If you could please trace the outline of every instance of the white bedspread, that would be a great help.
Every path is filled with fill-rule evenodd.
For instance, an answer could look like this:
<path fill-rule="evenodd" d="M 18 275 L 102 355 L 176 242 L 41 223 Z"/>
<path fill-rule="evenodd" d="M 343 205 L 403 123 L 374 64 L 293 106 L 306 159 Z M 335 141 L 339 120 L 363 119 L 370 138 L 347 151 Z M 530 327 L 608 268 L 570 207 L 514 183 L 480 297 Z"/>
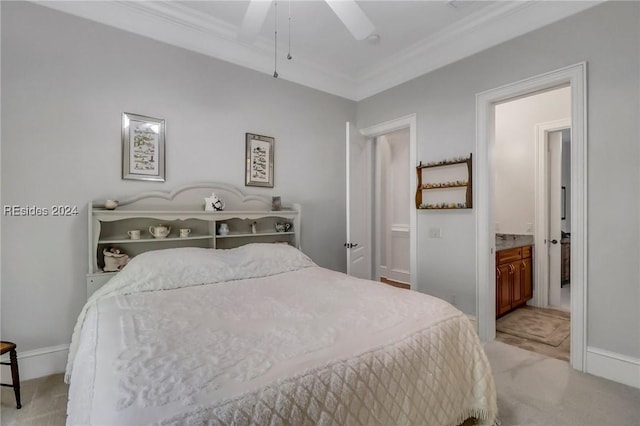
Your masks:
<path fill-rule="evenodd" d="M 172 273 L 163 285 L 172 290 L 153 291 L 140 281 L 132 286 L 145 291 L 130 294 L 123 282 L 127 268 L 118 275 L 122 278 L 88 304 L 86 315 L 80 321 L 77 352 L 69 358 L 73 366 L 68 409 L 68 424 L 124 425 L 145 424 L 197 425 L 208 424 L 397 424 L 454 425 L 473 415 L 492 425 L 497 412 L 495 390 L 490 368 L 472 325 L 460 311 L 433 297 L 351 277 L 315 266 L 307 258 L 298 258 L 281 266 L 250 273 L 234 257 L 222 261 L 217 268 L 251 276 L 267 275 L 233 280 L 225 275 L 222 282 L 204 285 L 195 285 L 212 278 L 203 268 L 186 267 L 179 274 L 187 286 L 182 288 Z M 129 276 L 138 276 L 144 268 L 133 267 Z M 166 271 L 160 266 L 150 275 L 163 275 Z M 170 261 L 164 268 L 174 268 Z"/>

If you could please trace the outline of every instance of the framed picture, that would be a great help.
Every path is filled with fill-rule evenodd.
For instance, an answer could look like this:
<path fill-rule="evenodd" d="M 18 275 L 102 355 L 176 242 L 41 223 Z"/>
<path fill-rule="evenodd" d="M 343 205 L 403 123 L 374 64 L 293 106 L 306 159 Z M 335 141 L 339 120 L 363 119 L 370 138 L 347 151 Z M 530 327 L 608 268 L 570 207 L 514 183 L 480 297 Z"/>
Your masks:
<path fill-rule="evenodd" d="M 128 179 L 165 182 L 165 120 L 151 117 L 128 113 L 123 113 L 122 120 L 122 179 Z"/>
<path fill-rule="evenodd" d="M 246 133 L 246 158 L 245 181 L 245 186 L 251 186 L 268 187 L 273 188 L 274 184 L 274 138 L 248 133 Z"/>
<path fill-rule="evenodd" d="M 562 206 L 561 207 L 562 210 L 561 215 L 561 220 L 566 220 L 566 186 L 562 186 L 561 189 Z"/>

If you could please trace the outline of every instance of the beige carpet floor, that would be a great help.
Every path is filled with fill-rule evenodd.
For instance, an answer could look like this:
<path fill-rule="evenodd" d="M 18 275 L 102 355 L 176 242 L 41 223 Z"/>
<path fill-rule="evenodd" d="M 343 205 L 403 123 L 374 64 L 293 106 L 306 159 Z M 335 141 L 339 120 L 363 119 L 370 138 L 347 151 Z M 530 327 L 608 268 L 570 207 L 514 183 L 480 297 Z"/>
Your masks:
<path fill-rule="evenodd" d="M 21 382 L 21 394 L 22 406 L 21 410 L 16 409 L 14 393 L 12 388 L 1 387 L 0 410 L 0 425 L 5 426 L 63 426 L 66 421 L 66 408 L 68 392 L 68 387 L 63 380 L 63 373 L 36 379 Z"/>
<path fill-rule="evenodd" d="M 573 370 L 568 363 L 498 342 L 491 342 L 484 347 L 491 364 L 497 388 L 499 415 L 501 426 L 531 425 L 560 426 L 604 426 L 637 426 L 640 422 L 640 390 Z M 64 426 L 68 388 L 63 382 L 63 374 L 22 382 L 23 409 L 16 410 L 12 389 L 1 388 L 0 422 L 1 426 Z"/>
<path fill-rule="evenodd" d="M 496 340 L 517 347 L 568 362 L 570 358 L 570 316 L 568 312 L 552 309 L 539 308 L 524 306 L 496 320 Z"/>
<path fill-rule="evenodd" d="M 569 426 L 640 426 L 640 389 L 634 388 L 574 370 L 565 362 L 495 341 L 485 345 L 485 350 L 492 367 L 498 395 L 499 417 L 503 426 L 520 425 Z"/>

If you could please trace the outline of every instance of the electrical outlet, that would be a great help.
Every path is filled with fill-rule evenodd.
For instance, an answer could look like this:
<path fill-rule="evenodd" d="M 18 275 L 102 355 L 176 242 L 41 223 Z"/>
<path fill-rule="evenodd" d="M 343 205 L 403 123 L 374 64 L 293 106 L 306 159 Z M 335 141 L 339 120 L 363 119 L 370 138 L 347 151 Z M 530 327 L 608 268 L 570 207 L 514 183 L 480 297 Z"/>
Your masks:
<path fill-rule="evenodd" d="M 433 227 L 429 229 L 429 237 L 432 238 L 442 238 L 442 235 L 441 228 Z"/>

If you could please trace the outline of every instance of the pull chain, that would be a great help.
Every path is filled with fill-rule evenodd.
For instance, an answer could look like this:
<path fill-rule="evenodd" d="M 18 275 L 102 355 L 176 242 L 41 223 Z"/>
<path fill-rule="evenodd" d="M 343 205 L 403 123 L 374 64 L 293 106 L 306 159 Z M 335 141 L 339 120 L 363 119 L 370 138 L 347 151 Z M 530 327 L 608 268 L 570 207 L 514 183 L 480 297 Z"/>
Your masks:
<path fill-rule="evenodd" d="M 275 43 L 274 52 L 274 72 L 273 76 L 274 78 L 278 78 L 277 65 L 277 49 L 278 45 L 277 41 L 278 29 L 278 21 L 277 4 L 278 6 L 277 0 L 274 5 L 275 7 L 275 18 L 274 45 Z"/>
<path fill-rule="evenodd" d="M 288 49 L 287 60 L 291 60 L 292 59 L 291 52 L 291 0 L 289 0 L 288 7 L 289 16 L 288 17 Z"/>

